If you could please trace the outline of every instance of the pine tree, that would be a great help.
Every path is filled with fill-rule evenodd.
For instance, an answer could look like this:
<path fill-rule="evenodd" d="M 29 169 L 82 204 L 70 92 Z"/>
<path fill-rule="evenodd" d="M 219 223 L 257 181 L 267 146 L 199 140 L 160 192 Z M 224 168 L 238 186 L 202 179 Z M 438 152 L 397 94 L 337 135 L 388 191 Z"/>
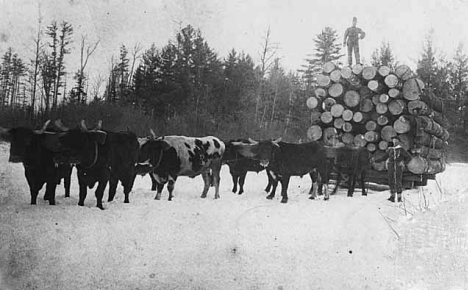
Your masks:
<path fill-rule="evenodd" d="M 375 67 L 386 66 L 390 67 L 392 70 L 395 66 L 395 58 L 393 53 L 389 42 L 382 42 L 381 46 L 380 48 L 375 50 L 372 54 L 371 64 Z"/>
<path fill-rule="evenodd" d="M 325 27 L 320 34 L 318 34 L 314 40 L 315 46 L 315 53 L 311 55 L 314 57 L 306 59 L 306 63 L 301 71 L 303 74 L 303 78 L 305 81 L 307 88 L 315 84 L 315 79 L 317 74 L 320 73 L 323 64 L 329 61 L 335 61 L 342 57 L 345 54 L 341 54 L 341 47 L 337 32 L 333 28 L 329 27 Z"/>
<path fill-rule="evenodd" d="M 459 117 L 456 123 L 459 125 L 463 124 L 463 118 L 462 109 L 467 100 L 468 92 L 468 56 L 464 52 L 464 44 L 460 43 L 455 53 L 455 55 L 450 67 L 451 68 L 450 75 L 450 82 L 452 90 L 452 94 L 455 99 L 457 110 Z"/>

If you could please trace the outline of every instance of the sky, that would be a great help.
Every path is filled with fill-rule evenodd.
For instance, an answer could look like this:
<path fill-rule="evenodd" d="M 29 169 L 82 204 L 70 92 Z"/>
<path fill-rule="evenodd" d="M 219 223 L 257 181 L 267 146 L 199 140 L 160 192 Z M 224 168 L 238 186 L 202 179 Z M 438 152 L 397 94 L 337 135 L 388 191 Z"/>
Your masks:
<path fill-rule="evenodd" d="M 74 33 L 73 54 L 67 57 L 69 72 L 75 71 L 79 60 L 79 48 L 81 36 L 86 35 L 89 44 L 100 41 L 98 48 L 89 61 L 88 68 L 91 73 L 106 75 L 109 70 L 111 57 L 118 57 L 120 44 L 124 44 L 130 49 L 136 45 L 146 49 L 153 43 L 160 48 L 173 38 L 180 28 L 190 24 L 201 31 L 210 46 L 223 58 L 233 49 L 246 52 L 258 61 L 263 39 L 269 27 L 271 31 L 271 40 L 279 45 L 277 55 L 285 69 L 295 71 L 301 68 L 308 56 L 314 52 L 314 39 L 327 25 L 336 30 L 341 43 L 345 29 L 351 25 L 353 15 L 358 18 L 358 26 L 366 32 L 366 37 L 361 42 L 361 57 L 369 63 L 373 51 L 384 41 L 389 42 L 399 62 L 405 63 L 414 69 L 421 52 L 424 40 L 430 29 L 434 29 L 434 44 L 438 51 L 448 58 L 452 56 L 460 42 L 467 44 L 464 51 L 468 55 L 468 0 L 447 0 L 443 1 L 427 0 L 357 0 L 353 1 L 345 0 L 228 0 L 89 0 L 0 0 L 0 55 L 10 46 L 24 59 L 32 57 L 34 36 L 37 32 L 39 14 L 45 27 L 53 20 L 66 21 L 73 25 Z"/>

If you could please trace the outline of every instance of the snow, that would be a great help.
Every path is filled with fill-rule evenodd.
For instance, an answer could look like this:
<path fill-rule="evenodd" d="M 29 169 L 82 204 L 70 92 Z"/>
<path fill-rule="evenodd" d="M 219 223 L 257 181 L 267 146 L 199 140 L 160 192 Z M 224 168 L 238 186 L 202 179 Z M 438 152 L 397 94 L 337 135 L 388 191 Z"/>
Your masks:
<path fill-rule="evenodd" d="M 227 166 L 223 168 L 221 174 L 220 199 L 214 200 L 214 189 L 210 188 L 207 199 L 200 198 L 203 186 L 202 178 L 179 178 L 176 184 L 173 201 L 167 201 L 168 193 L 164 190 L 161 201 L 154 200 L 155 193 L 150 191 L 150 177 L 137 177 L 129 204 L 124 204 L 121 186 L 114 202 L 104 204 L 106 211 L 97 210 L 93 189 L 89 191 L 84 207 L 78 207 L 77 180 L 74 172 L 70 198 L 65 198 L 62 187 L 57 188 L 57 206 L 50 206 L 39 196 L 37 206 L 31 206 L 28 187 L 21 164 L 8 163 L 8 146 L 0 143 L 0 289 L 274 289 L 468 289 L 468 232 L 467 165 L 453 164 L 442 174 L 438 175 L 439 187 L 433 180 L 425 189 L 405 191 L 405 203 L 394 204 L 387 201 L 388 191 L 370 191 L 368 197 L 361 197 L 357 190 L 353 198 L 347 198 L 344 189 L 328 201 L 307 199 L 311 179 L 294 177 L 290 183 L 288 204 L 281 204 L 279 195 L 273 200 L 267 200 L 263 190 L 267 182 L 265 173 L 249 173 L 246 179 L 244 194 L 240 196 L 231 192 L 232 183 Z"/>

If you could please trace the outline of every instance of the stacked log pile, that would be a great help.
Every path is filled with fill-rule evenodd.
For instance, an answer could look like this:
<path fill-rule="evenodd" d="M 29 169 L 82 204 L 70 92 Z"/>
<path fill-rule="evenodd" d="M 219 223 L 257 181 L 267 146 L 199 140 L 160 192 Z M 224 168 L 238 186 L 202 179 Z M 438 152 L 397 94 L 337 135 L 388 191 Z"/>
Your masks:
<path fill-rule="evenodd" d="M 328 146 L 346 146 L 365 147 L 373 154 L 375 159 L 385 154 L 393 137 L 399 136 L 404 148 L 414 157 L 407 167 L 410 172 L 416 174 L 436 174 L 445 170 L 445 150 L 449 136 L 447 130 L 443 127 L 444 113 L 444 103 L 430 91 L 425 89 L 425 84 L 405 65 L 401 65 L 392 70 L 386 66 L 376 67 L 357 64 L 352 67 L 340 67 L 329 61 L 323 67 L 323 71 L 317 78 L 317 87 L 314 95 L 308 98 L 307 105 L 311 110 L 311 125 L 307 133 L 308 139 L 314 141 L 321 140 Z M 385 162 L 375 164 L 374 169 L 379 171 L 386 170 Z"/>

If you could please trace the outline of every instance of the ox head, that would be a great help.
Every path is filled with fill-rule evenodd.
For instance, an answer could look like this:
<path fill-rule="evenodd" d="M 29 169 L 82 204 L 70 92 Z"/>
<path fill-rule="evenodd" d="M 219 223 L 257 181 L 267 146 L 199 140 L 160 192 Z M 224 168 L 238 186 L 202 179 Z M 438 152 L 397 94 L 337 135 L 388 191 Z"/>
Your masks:
<path fill-rule="evenodd" d="M 163 153 L 171 148 L 170 144 L 165 141 L 163 136 L 162 138 L 152 139 L 147 140 L 145 143 L 141 145 L 139 155 L 137 167 L 137 172 L 142 171 L 138 168 L 146 168 L 151 170 L 144 170 L 150 172 L 153 169 L 158 167 L 162 159 Z"/>
<path fill-rule="evenodd" d="M 70 129 L 66 128 L 58 119 L 54 124 L 64 132 L 66 132 L 59 137 L 59 141 L 62 147 L 67 149 L 66 154 L 62 154 L 59 156 L 57 161 L 61 163 L 74 163 L 81 164 L 84 166 L 92 166 L 97 160 L 99 152 L 98 147 L 105 144 L 107 135 L 107 133 L 101 130 L 102 125 L 102 121 L 99 121 L 97 126 L 93 129 L 88 129 L 83 119 L 77 128 Z"/>
<path fill-rule="evenodd" d="M 33 130 L 29 128 L 22 127 L 18 127 L 9 129 L 1 128 L 0 126 L 0 141 L 5 141 L 10 143 L 10 153 L 9 162 L 16 163 L 23 162 L 27 152 L 32 150 L 36 151 L 39 150 L 39 146 L 43 146 L 47 149 L 53 151 L 57 151 L 61 148 L 54 143 L 55 134 L 51 132 L 47 132 L 46 130 L 50 122 L 48 119 L 40 130 Z M 36 145 L 36 148 L 32 147 Z"/>
<path fill-rule="evenodd" d="M 258 142 L 253 140 L 249 138 L 249 144 L 241 142 L 232 142 L 233 145 L 240 154 L 248 158 L 256 159 L 260 161 L 260 165 L 264 167 L 268 167 L 275 158 L 275 154 L 279 149 L 279 142 L 281 142 L 281 138 L 274 140 L 265 140 Z"/>

